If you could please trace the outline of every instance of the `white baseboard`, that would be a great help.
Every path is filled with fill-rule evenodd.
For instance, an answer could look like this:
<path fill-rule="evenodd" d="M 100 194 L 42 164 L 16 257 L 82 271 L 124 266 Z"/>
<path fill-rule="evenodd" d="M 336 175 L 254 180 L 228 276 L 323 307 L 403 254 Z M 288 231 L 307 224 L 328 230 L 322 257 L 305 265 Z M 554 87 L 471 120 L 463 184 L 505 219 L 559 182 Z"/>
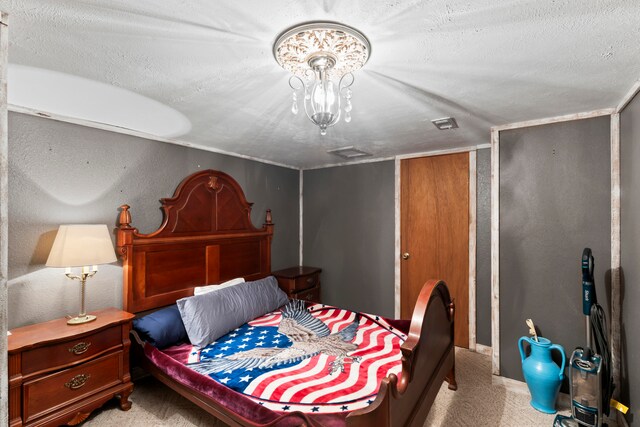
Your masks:
<path fill-rule="evenodd" d="M 492 355 L 492 347 L 479 344 L 476 343 L 475 348 L 475 352 L 485 355 L 490 356 Z"/>
<path fill-rule="evenodd" d="M 629 425 L 626 419 L 622 413 L 617 411 L 614 409 L 611 410 L 614 411 L 617 413 L 616 421 L 617 419 L 618 427 L 629 427 Z"/>
<path fill-rule="evenodd" d="M 529 390 L 527 384 L 521 381 L 500 376 L 495 376 L 495 374 L 492 378 L 492 385 L 498 385 L 503 386 L 509 391 L 514 392 L 520 394 L 529 394 Z M 570 404 L 571 400 L 569 394 L 559 393 L 558 396 L 558 408 L 570 408 Z"/>

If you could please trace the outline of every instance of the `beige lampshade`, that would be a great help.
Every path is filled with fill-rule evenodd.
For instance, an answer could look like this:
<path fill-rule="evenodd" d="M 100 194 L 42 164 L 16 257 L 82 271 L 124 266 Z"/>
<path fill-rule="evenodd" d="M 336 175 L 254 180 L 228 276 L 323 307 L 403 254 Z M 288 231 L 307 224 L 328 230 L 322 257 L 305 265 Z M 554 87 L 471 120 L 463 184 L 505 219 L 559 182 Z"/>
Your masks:
<path fill-rule="evenodd" d="M 78 267 L 102 264 L 111 263 L 116 261 L 116 256 L 107 226 L 103 224 L 97 225 L 60 225 L 50 253 L 45 266 L 54 267 Z"/>

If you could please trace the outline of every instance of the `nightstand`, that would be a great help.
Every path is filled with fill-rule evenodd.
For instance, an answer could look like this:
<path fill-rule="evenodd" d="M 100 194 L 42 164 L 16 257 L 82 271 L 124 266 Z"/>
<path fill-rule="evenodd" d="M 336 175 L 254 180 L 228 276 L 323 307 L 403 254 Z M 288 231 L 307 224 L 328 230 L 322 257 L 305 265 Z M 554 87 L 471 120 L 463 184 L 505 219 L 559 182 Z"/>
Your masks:
<path fill-rule="evenodd" d="M 114 308 L 91 312 L 98 318 L 94 321 L 78 325 L 67 325 L 65 318 L 13 329 L 8 337 L 9 395 L 9 426 L 42 426 L 75 425 L 86 419 L 90 413 L 112 398 L 118 396 L 121 410 L 129 410 L 132 404 L 127 399 L 133 390 L 129 369 L 129 333 L 134 315 Z"/>
<path fill-rule="evenodd" d="M 276 278 L 281 289 L 286 292 L 289 298 L 305 300 L 316 302 L 320 302 L 320 274 L 322 270 L 320 268 L 304 266 L 298 266 L 272 272 L 272 275 Z"/>

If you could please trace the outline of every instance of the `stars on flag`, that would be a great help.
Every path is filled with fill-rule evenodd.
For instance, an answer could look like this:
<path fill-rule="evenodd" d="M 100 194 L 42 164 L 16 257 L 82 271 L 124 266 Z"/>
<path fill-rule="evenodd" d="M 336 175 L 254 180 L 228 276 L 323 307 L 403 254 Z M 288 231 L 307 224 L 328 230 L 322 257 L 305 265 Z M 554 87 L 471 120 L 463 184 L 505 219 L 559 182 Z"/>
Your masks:
<path fill-rule="evenodd" d="M 200 361 L 205 362 L 212 359 L 223 360 L 237 353 L 254 349 L 279 348 L 286 348 L 291 346 L 292 342 L 285 335 L 278 333 L 278 326 L 251 326 L 245 324 L 225 336 L 219 338 L 216 344 L 212 344 L 203 349 L 200 354 Z M 209 374 L 212 378 L 233 389 L 242 392 L 252 380 L 269 370 L 265 368 L 253 367 L 227 369 L 221 372 Z"/>

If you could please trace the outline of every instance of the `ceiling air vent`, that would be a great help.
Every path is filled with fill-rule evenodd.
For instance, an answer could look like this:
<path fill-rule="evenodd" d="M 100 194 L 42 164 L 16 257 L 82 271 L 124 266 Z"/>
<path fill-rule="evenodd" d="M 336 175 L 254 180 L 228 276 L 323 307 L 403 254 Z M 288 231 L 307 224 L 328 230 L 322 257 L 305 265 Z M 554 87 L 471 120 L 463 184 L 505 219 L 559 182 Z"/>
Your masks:
<path fill-rule="evenodd" d="M 352 146 L 348 146 L 326 151 L 330 154 L 336 155 L 345 159 L 350 159 L 362 157 L 371 156 L 371 154 L 357 149 Z"/>
<path fill-rule="evenodd" d="M 448 117 L 447 118 L 435 119 L 430 121 L 440 130 L 447 130 L 451 129 L 458 128 L 458 125 L 454 117 Z"/>

